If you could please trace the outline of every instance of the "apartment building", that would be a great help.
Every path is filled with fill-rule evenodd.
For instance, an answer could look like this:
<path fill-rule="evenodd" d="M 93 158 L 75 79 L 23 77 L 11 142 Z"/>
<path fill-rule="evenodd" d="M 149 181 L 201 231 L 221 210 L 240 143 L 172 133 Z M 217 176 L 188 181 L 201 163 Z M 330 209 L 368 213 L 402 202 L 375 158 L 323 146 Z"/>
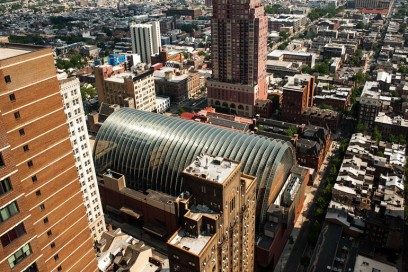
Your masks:
<path fill-rule="evenodd" d="M 1 184 L 0 203 L 0 256 L 0 271 L 97 271 L 97 266 L 77 172 L 65 116 L 51 49 L 41 47 L 6 43 L 0 46 L 0 180 Z"/>
<path fill-rule="evenodd" d="M 64 111 L 67 118 L 67 122 L 70 132 L 70 138 L 75 157 L 75 163 L 78 173 L 82 193 L 90 230 L 94 240 L 99 240 L 102 233 L 106 230 L 100 197 L 98 189 L 96 175 L 92 155 L 92 148 L 90 145 L 80 90 L 80 84 L 78 79 L 73 77 L 59 80 L 59 84 L 64 106 Z"/>
<path fill-rule="evenodd" d="M 141 56 L 141 61 L 145 63 L 151 63 L 151 56 L 159 53 L 161 45 L 160 23 L 156 21 L 148 24 L 141 24 L 131 23 L 130 27 L 132 46 L 132 51 L 137 54 Z"/>

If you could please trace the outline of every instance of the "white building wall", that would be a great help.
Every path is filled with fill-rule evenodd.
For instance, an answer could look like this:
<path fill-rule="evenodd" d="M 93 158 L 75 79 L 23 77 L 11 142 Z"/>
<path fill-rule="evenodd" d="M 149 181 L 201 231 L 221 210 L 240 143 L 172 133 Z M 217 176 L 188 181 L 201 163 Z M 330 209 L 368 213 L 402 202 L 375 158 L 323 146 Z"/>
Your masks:
<path fill-rule="evenodd" d="M 135 81 L 134 83 L 135 95 L 135 108 L 141 110 L 148 111 L 150 112 L 155 110 L 156 108 L 156 96 L 154 78 L 153 73 L 152 73 L 147 76 Z"/>
<path fill-rule="evenodd" d="M 94 164 L 92 157 L 92 151 L 90 145 L 86 124 L 80 89 L 79 79 L 74 78 L 68 79 L 60 80 L 60 89 L 64 105 L 64 111 L 67 117 L 67 122 L 70 133 L 70 137 L 76 162 L 76 166 L 78 174 L 82 193 L 90 230 L 94 239 L 95 240 L 99 240 L 100 236 L 106 229 L 99 191 L 98 188 Z"/>
<path fill-rule="evenodd" d="M 134 23 L 130 24 L 132 47 L 133 53 L 139 54 L 141 57 L 141 61 L 145 63 L 151 63 L 151 55 L 158 54 L 161 46 L 160 26 L 159 22 L 154 22 L 151 24 L 136 24 Z"/>
<path fill-rule="evenodd" d="M 160 96 L 156 96 L 156 107 L 157 113 L 163 113 L 167 111 L 170 107 L 170 98 L 168 97 Z"/>

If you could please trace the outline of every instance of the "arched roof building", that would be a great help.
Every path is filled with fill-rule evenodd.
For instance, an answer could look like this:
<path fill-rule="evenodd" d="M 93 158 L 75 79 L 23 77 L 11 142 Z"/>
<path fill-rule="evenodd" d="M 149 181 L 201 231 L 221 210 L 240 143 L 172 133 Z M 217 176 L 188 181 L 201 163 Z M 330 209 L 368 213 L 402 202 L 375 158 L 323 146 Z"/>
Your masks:
<path fill-rule="evenodd" d="M 126 178 L 128 187 L 138 190 L 154 189 L 177 197 L 182 191 L 182 183 L 181 172 L 201 153 L 214 155 L 242 162 L 242 171 L 246 174 L 257 176 L 258 190 L 257 198 L 258 204 L 257 209 L 260 214 L 260 223 L 264 222 L 267 210 L 272 201 L 274 201 L 295 162 L 293 148 L 289 142 L 241 132 L 205 124 L 127 108 L 122 108 L 111 115 L 103 124 L 97 135 L 94 150 L 94 159 L 97 172 L 102 173 L 108 169 L 124 174 Z"/>

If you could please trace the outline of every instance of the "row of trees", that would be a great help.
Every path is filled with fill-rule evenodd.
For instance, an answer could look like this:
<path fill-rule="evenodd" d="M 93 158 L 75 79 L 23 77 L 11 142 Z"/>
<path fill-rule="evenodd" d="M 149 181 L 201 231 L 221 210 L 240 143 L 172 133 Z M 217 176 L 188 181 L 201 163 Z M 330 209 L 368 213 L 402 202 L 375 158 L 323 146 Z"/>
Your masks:
<path fill-rule="evenodd" d="M 338 173 L 342 163 L 343 158 L 347 149 L 349 143 L 349 139 L 343 139 L 340 143 L 337 155 L 331 160 L 330 165 L 330 169 L 328 174 L 326 178 L 322 181 L 325 187 L 321 190 L 320 195 L 316 202 L 316 208 L 314 211 L 313 217 L 315 220 L 312 226 L 307 238 L 308 242 L 311 246 L 315 246 L 317 242 L 319 236 L 325 219 L 326 212 L 332 196 L 332 190 L 337 178 Z"/>
<path fill-rule="evenodd" d="M 304 73 L 310 74 L 319 73 L 319 75 L 328 75 L 330 72 L 330 68 L 329 64 L 325 61 L 324 61 L 320 63 L 319 63 L 314 66 L 314 68 L 311 68 L 308 66 L 303 67 L 301 71 Z"/>

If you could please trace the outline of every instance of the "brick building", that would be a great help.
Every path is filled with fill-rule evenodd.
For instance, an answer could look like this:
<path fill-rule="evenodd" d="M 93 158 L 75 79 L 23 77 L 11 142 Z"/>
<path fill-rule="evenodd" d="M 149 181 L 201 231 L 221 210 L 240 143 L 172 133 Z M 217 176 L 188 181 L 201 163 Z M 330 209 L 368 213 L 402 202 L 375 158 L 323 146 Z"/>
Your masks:
<path fill-rule="evenodd" d="M 315 88 L 315 77 L 310 75 L 304 74 L 300 74 L 292 77 L 288 77 L 288 82 L 284 85 L 283 90 L 282 113 L 282 119 L 287 122 L 291 122 L 296 123 L 300 122 L 302 114 L 308 108 L 313 105 L 313 99 Z"/>
<path fill-rule="evenodd" d="M 168 239 L 168 253 L 171 271 L 254 271 L 255 224 L 256 190 L 256 178 L 241 173 L 242 163 L 208 155 L 199 157 L 183 171 L 184 187 L 186 191 L 191 192 L 192 196 L 189 200 L 185 201 L 185 213 L 183 218 L 184 226 Z"/>
<path fill-rule="evenodd" d="M 58 83 L 51 49 L 34 46 L 11 44 L 2 44 L 0 48 L 0 173 L 1 180 L 0 201 L 0 233 L 1 237 L 0 254 L 3 258 L 0 262 L 0 271 L 97 271 L 97 266 L 77 172 Z"/>
<path fill-rule="evenodd" d="M 234 110 L 237 115 L 244 116 L 253 116 L 255 111 L 254 108 L 257 100 L 267 100 L 267 94 L 266 69 L 267 49 L 267 37 L 268 19 L 264 14 L 264 10 L 259 1 L 251 0 L 244 0 L 244 1 L 225 4 L 220 1 L 213 3 L 212 32 L 212 59 L 213 67 L 212 80 L 207 81 L 207 88 L 209 105 L 216 107 L 222 107 Z"/>

